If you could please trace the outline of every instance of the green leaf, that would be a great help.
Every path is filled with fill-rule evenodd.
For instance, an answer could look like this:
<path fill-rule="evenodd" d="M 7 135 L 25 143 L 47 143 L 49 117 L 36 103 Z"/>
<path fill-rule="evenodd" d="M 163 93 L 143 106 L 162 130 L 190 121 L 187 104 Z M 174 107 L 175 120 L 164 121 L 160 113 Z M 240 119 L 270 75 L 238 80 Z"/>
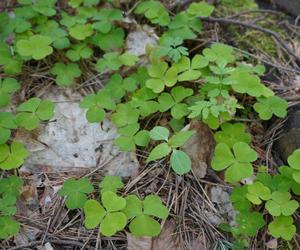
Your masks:
<path fill-rule="evenodd" d="M 115 234 L 117 232 L 125 228 L 125 227 L 127 223 L 127 218 L 125 214 L 121 212 L 116 212 L 114 213 L 108 213 L 102 222 L 100 226 L 100 232 L 105 236 L 111 236 Z"/>
<path fill-rule="evenodd" d="M 175 148 L 177 148 L 183 146 L 194 133 L 194 131 L 180 131 L 171 137 L 168 143 L 170 147 Z"/>
<path fill-rule="evenodd" d="M 11 135 L 11 129 L 15 129 L 17 128 L 17 124 L 16 123 L 15 118 L 12 113 L 6 112 L 0 112 L 0 144 L 3 144 L 7 142 Z"/>
<path fill-rule="evenodd" d="M 272 116 L 273 114 L 278 117 L 283 118 L 287 115 L 287 111 L 288 105 L 287 101 L 276 96 L 270 96 L 272 97 L 264 98 L 259 98 L 257 103 L 255 103 L 253 107 L 254 107 L 255 111 L 258 112 L 260 118 L 264 120 L 269 120 Z"/>
<path fill-rule="evenodd" d="M 24 182 L 23 181 L 20 177 L 13 175 L 11 176 L 6 178 L 0 179 L 0 193 L 2 193 L 6 195 L 17 197 L 19 197 L 21 189 L 21 186 L 22 188 Z"/>
<path fill-rule="evenodd" d="M 191 169 L 191 160 L 189 156 L 184 152 L 179 150 L 173 149 L 170 160 L 172 169 L 179 175 L 182 175 L 188 173 Z"/>
<path fill-rule="evenodd" d="M 58 191 L 59 195 L 63 196 L 67 196 L 66 203 L 67 207 L 70 209 L 83 208 L 84 205 L 87 200 L 87 198 L 86 194 L 91 193 L 92 193 L 94 189 L 92 185 L 88 179 L 87 178 L 83 178 L 78 180 L 72 178 L 65 181 L 63 187 Z"/>
<path fill-rule="evenodd" d="M 78 61 L 81 59 L 89 59 L 93 54 L 93 49 L 89 48 L 87 44 L 83 43 L 82 44 L 78 44 L 72 45 L 70 49 L 66 52 L 66 56 L 73 62 Z"/>
<path fill-rule="evenodd" d="M 107 51 L 117 49 L 122 47 L 124 42 L 125 33 L 123 29 L 121 28 L 112 28 L 111 31 L 105 34 L 103 33 L 98 33 L 92 37 L 92 43 L 97 46 L 101 49 L 105 51 Z"/>
<path fill-rule="evenodd" d="M 219 131 L 215 133 L 214 137 L 217 143 L 226 143 L 231 149 L 235 143 L 239 142 L 243 142 L 249 144 L 251 141 L 251 136 L 250 134 L 245 132 L 245 125 L 241 123 L 237 123 L 233 124 L 229 123 L 223 123 L 221 126 L 222 131 Z"/>
<path fill-rule="evenodd" d="M 180 73 L 178 77 L 178 81 L 192 81 L 198 79 L 201 75 L 202 74 L 201 69 L 207 66 L 209 62 L 206 58 L 200 55 L 195 55 L 191 62 L 188 57 L 182 57 L 179 62 L 174 65 L 177 69 L 179 73 Z"/>
<path fill-rule="evenodd" d="M 247 199 L 253 203 L 253 204 L 258 205 L 262 203 L 262 200 L 266 200 L 264 201 L 271 199 L 271 192 L 269 188 L 265 186 L 260 182 L 257 181 L 252 184 L 247 186 L 247 191 L 248 191 L 246 195 Z"/>
<path fill-rule="evenodd" d="M 234 187 L 230 196 L 230 200 L 233 204 L 233 207 L 237 210 L 242 212 L 247 211 L 250 209 L 251 205 L 250 201 L 246 198 L 248 191 L 246 184 L 245 186 L 239 187 Z"/>
<path fill-rule="evenodd" d="M 289 216 L 293 214 L 297 209 L 299 206 L 298 202 L 295 200 L 290 200 L 292 195 L 288 192 L 284 192 L 276 191 L 272 193 L 271 198 L 271 199 L 266 202 L 265 207 L 269 212 L 269 213 L 274 216 L 279 216 L 281 215 L 285 216 Z"/>
<path fill-rule="evenodd" d="M 243 235 L 254 236 L 256 235 L 258 230 L 264 226 L 265 222 L 261 213 L 257 212 L 243 212 L 238 215 L 236 219 L 236 223 L 238 224 L 238 233 Z"/>
<path fill-rule="evenodd" d="M 42 100 L 38 98 L 32 98 L 27 101 L 21 104 L 17 109 L 19 113 L 16 116 L 16 121 L 19 126 L 25 128 L 25 129 L 30 130 L 36 129 L 39 125 L 40 121 L 44 121 L 49 120 L 54 116 L 54 104 L 50 101 L 46 100 Z"/>
<path fill-rule="evenodd" d="M 146 86 L 152 90 L 153 92 L 158 93 L 162 92 L 164 90 L 165 86 L 172 87 L 177 81 L 177 68 L 175 67 L 168 68 L 168 64 L 165 62 L 160 62 L 155 64 L 151 64 L 148 68 L 148 74 L 149 74 L 151 78 L 146 81 Z"/>
<path fill-rule="evenodd" d="M 173 88 L 172 87 L 171 93 L 176 103 L 178 103 L 182 101 L 186 98 L 193 95 L 193 90 L 189 88 L 185 88 L 181 86 L 177 86 Z"/>
<path fill-rule="evenodd" d="M 207 60 L 212 61 L 210 62 L 215 62 L 218 64 L 231 63 L 235 61 L 235 58 L 233 54 L 233 48 L 227 45 L 219 43 L 215 43 L 210 47 L 212 48 L 207 48 L 203 50 L 203 54 Z"/>
<path fill-rule="evenodd" d="M 101 197 L 102 199 L 102 203 L 104 206 L 107 212 L 114 212 L 119 211 L 125 208 L 126 204 L 126 200 L 123 198 L 118 196 L 118 195 L 111 191 L 105 191 L 107 192 L 103 192 Z"/>
<path fill-rule="evenodd" d="M 39 13 L 46 16 L 52 16 L 56 14 L 55 5 L 57 1 L 58 0 L 35 0 L 33 6 L 32 5 L 33 9 L 34 10 Z"/>
<path fill-rule="evenodd" d="M 168 217 L 169 213 L 167 208 L 163 205 L 161 200 L 159 196 L 155 195 L 147 195 L 143 202 L 144 214 L 157 217 L 161 219 L 165 219 Z"/>
<path fill-rule="evenodd" d="M 143 236 L 153 237 L 158 236 L 160 233 L 160 224 L 154 219 L 146 215 L 139 215 L 133 219 L 129 225 L 129 228 L 132 234 L 138 237 L 145 237 Z"/>
<path fill-rule="evenodd" d="M 19 90 L 20 89 L 20 85 L 15 78 L 5 78 L 3 79 L 4 80 L 0 79 L 0 108 L 5 107 L 10 103 L 11 99 L 11 94 Z"/>
<path fill-rule="evenodd" d="M 16 236 L 19 232 L 20 228 L 20 224 L 16 221 L 12 219 L 13 218 L 6 216 L 2 216 L 4 217 L 0 217 L 0 239 L 4 239 L 8 238 L 12 236 Z"/>
<path fill-rule="evenodd" d="M 74 84 L 74 79 L 80 76 L 81 75 L 81 71 L 78 65 L 74 63 L 67 64 L 61 63 L 55 63 L 54 67 L 51 69 L 51 73 L 54 75 L 56 75 L 56 83 L 61 86 L 69 86 L 73 84 Z"/>
<path fill-rule="evenodd" d="M 87 200 L 84 205 L 84 211 L 85 217 L 84 224 L 87 229 L 92 229 L 98 226 L 103 219 L 105 217 L 106 213 L 105 209 L 95 200 Z"/>
<path fill-rule="evenodd" d="M 275 217 L 274 221 L 269 224 L 268 229 L 270 233 L 273 237 L 278 238 L 280 237 L 284 239 L 285 240 L 291 240 L 296 233 L 296 227 L 293 223 L 293 218 L 289 216 L 288 217 L 282 216 L 278 217 Z"/>
<path fill-rule="evenodd" d="M 149 134 L 151 139 L 154 140 L 161 140 L 168 141 L 170 131 L 166 128 L 161 126 L 156 126 L 156 128 L 155 126 L 152 130 L 151 129 Z"/>
<path fill-rule="evenodd" d="M 120 10 L 116 9 L 112 9 L 102 8 L 101 10 L 94 15 L 93 20 L 97 20 L 97 22 L 94 22 L 93 27 L 94 29 L 98 30 L 103 33 L 107 33 L 111 30 L 113 21 L 122 20 L 123 18 L 122 13 Z"/>
<path fill-rule="evenodd" d="M 8 170 L 20 167 L 24 162 L 24 160 L 29 156 L 28 152 L 22 143 L 14 141 L 9 147 L 7 144 L 4 144 L 0 145 L 0 169 L 7 170 Z"/>
<path fill-rule="evenodd" d="M 18 41 L 16 45 L 18 52 L 21 56 L 30 57 L 31 57 L 36 60 L 40 60 L 51 54 L 52 54 L 53 50 L 51 46 L 49 45 L 53 42 L 51 38 L 47 36 L 38 35 L 34 35 L 27 39 L 22 39 Z"/>
<path fill-rule="evenodd" d="M 126 207 L 121 211 L 124 212 L 129 220 L 139 215 L 143 214 L 143 204 L 141 200 L 135 195 L 127 195 L 129 196 L 125 197 L 126 203 Z"/>
<path fill-rule="evenodd" d="M 69 28 L 69 32 L 70 36 L 78 40 L 84 40 L 93 34 L 93 29 L 91 24 L 77 24 Z"/>
<path fill-rule="evenodd" d="M 139 146 L 143 147 L 147 146 L 150 140 L 150 138 L 149 131 L 143 130 L 139 131 L 136 135 L 135 133 L 133 140 L 134 138 L 134 143 Z"/>
<path fill-rule="evenodd" d="M 209 17 L 212 13 L 214 9 L 214 6 L 208 4 L 204 2 L 200 2 L 198 3 L 194 3 L 190 4 L 187 10 L 187 13 L 192 16 L 201 17 Z"/>
<path fill-rule="evenodd" d="M 151 0 L 149 1 L 144 1 L 138 4 L 134 12 L 137 14 L 144 14 L 146 18 L 150 20 L 150 22 L 154 24 L 158 24 L 162 26 L 165 26 L 169 24 L 170 20 L 170 18 L 168 12 L 160 1 L 155 1 Z"/>
<path fill-rule="evenodd" d="M 137 123 L 139 117 L 139 113 L 137 109 L 133 108 L 130 104 L 123 104 L 123 103 L 117 105 L 116 111 L 111 117 L 113 123 L 118 127 L 122 127 L 130 124 Z"/>
<path fill-rule="evenodd" d="M 11 195 L 3 195 L 1 199 L 0 197 L 0 211 L 2 215 L 9 216 L 13 215 L 17 212 L 16 203 L 16 197 Z"/>
<path fill-rule="evenodd" d="M 99 184 L 99 185 L 101 192 L 102 193 L 108 191 L 116 192 L 118 189 L 122 189 L 124 186 L 124 182 L 123 184 L 122 180 L 120 176 L 108 176 L 108 175 L 103 178 L 103 179 Z"/>
<path fill-rule="evenodd" d="M 147 163 L 148 162 L 160 159 L 168 155 L 171 151 L 171 147 L 166 143 L 162 143 L 158 145 L 150 152 L 150 153 L 147 159 Z"/>
<path fill-rule="evenodd" d="M 226 169 L 225 174 L 225 180 L 231 183 L 237 182 L 249 177 L 253 174 L 253 168 L 251 163 L 257 159 L 257 153 L 247 144 L 243 142 L 238 142 L 233 145 L 233 154 L 229 148 L 226 143 L 221 143 L 216 146 L 214 156 L 211 163 L 214 170 L 220 171 Z"/>
<path fill-rule="evenodd" d="M 294 180 L 298 183 L 300 183 L 300 149 L 296 149 L 288 158 L 288 163 L 293 170 L 292 176 Z"/>

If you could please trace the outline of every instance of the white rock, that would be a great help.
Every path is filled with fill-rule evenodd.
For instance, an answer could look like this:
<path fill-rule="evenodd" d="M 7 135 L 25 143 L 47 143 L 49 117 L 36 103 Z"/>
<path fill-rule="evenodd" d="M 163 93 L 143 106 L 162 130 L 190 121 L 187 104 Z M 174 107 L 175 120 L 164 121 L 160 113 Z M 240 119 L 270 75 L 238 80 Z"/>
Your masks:
<path fill-rule="evenodd" d="M 85 117 L 85 111 L 79 107 L 80 94 L 69 94 L 55 89 L 42 99 L 49 99 L 55 102 L 55 117 L 48 123 L 40 127 L 39 131 L 35 131 L 31 133 L 25 133 L 16 138 L 23 141 L 31 153 L 21 170 L 31 172 L 37 166 L 45 166 L 50 167 L 55 171 L 65 171 L 66 169 L 95 168 L 103 169 L 111 175 L 130 176 L 136 172 L 138 167 L 138 163 L 136 159 L 132 154 L 125 152 L 120 152 L 117 147 L 113 145 L 113 140 L 118 136 L 115 128 L 110 121 L 106 119 L 100 124 L 92 123 L 88 123 Z"/>

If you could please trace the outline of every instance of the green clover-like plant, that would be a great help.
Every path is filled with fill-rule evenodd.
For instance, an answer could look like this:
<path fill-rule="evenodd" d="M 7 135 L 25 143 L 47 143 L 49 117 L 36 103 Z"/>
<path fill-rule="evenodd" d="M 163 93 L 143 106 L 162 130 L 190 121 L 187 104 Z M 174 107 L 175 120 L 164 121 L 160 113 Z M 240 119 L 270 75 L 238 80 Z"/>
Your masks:
<path fill-rule="evenodd" d="M 151 64 L 148 68 L 148 72 L 151 78 L 146 81 L 146 86 L 152 90 L 153 92 L 158 93 L 162 92 L 165 88 L 165 86 L 170 87 L 171 87 L 176 84 L 177 80 L 177 69 L 178 68 L 174 67 L 169 68 L 167 63 L 162 61 L 154 64 Z"/>
<path fill-rule="evenodd" d="M 7 142 L 11 135 L 11 129 L 16 129 L 17 127 L 17 126 L 14 115 L 12 113 L 6 112 L 0 112 L 0 144 L 3 144 Z"/>
<path fill-rule="evenodd" d="M 211 163 L 213 169 L 217 171 L 221 171 L 226 169 L 225 174 L 225 180 L 231 183 L 237 182 L 249 177 L 253 174 L 253 168 L 251 163 L 257 159 L 257 153 L 247 144 L 243 142 L 238 142 L 233 145 L 233 153 L 226 143 L 222 143 L 218 144 L 215 149 L 214 156 Z"/>
<path fill-rule="evenodd" d="M 117 146 L 123 151 L 134 151 L 136 148 L 136 146 L 144 147 L 147 146 L 150 140 L 149 133 L 149 131 L 145 130 L 139 130 L 140 126 L 138 123 L 134 123 L 118 129 L 118 132 L 120 136 L 115 139 L 114 141 Z"/>
<path fill-rule="evenodd" d="M 20 85 L 15 78 L 4 78 L 4 79 L 0 79 L 0 108 L 5 107 L 10 103 L 11 99 L 11 94 L 19 90 L 20 89 Z"/>
<path fill-rule="evenodd" d="M 194 3 L 190 4 L 187 10 L 187 13 L 192 16 L 199 17 L 209 17 L 212 13 L 214 10 L 214 6 L 211 5 L 207 3 L 203 2 L 198 2 L 200 3 Z"/>
<path fill-rule="evenodd" d="M 249 201 L 256 205 L 260 205 L 262 202 L 262 200 L 266 201 L 270 199 L 271 199 L 271 192 L 269 188 L 264 185 L 261 182 L 257 181 L 256 181 L 252 184 L 247 186 L 247 192 L 246 196 Z"/>
<path fill-rule="evenodd" d="M 92 24 L 75 24 L 75 25 L 69 28 L 69 32 L 70 36 L 78 40 L 84 40 L 89 37 L 93 34 L 93 31 Z"/>
<path fill-rule="evenodd" d="M 102 205 L 96 200 L 89 200 L 85 203 L 84 208 L 85 219 L 84 224 L 87 229 L 92 229 L 100 225 L 100 232 L 105 236 L 112 236 L 117 232 L 125 228 L 127 222 L 127 218 L 124 212 L 120 211 L 126 207 L 126 200 L 113 192 L 107 191 L 102 193 L 101 197 Z"/>
<path fill-rule="evenodd" d="M 167 93 L 163 93 L 158 97 L 159 107 L 159 111 L 161 112 L 165 112 L 170 109 L 171 109 L 171 115 L 176 119 L 180 119 L 189 114 L 188 105 L 184 103 L 180 103 L 185 99 L 193 94 L 193 90 L 189 88 L 185 88 L 181 86 L 178 86 L 173 88 L 172 87 L 171 94 Z"/>
<path fill-rule="evenodd" d="M 99 90 L 97 94 L 91 94 L 85 97 L 80 103 L 80 107 L 83 108 L 88 109 L 86 115 L 87 120 L 91 123 L 97 123 L 101 121 L 105 118 L 105 110 L 113 110 L 117 107 L 111 95 L 110 91 L 103 89 L 104 90 Z"/>
<path fill-rule="evenodd" d="M 77 8 L 81 5 L 83 4 L 85 6 L 91 6 L 96 5 L 101 1 L 99 0 L 68 0 L 68 4 L 73 8 Z"/>
<path fill-rule="evenodd" d="M 69 39 L 67 38 L 68 34 L 64 29 L 60 28 L 58 23 L 57 22 L 53 20 L 50 20 L 45 23 L 40 24 L 36 29 L 40 34 L 48 37 L 52 39 L 54 49 L 55 48 L 60 49 L 64 49 L 68 47 L 69 47 L 70 43 Z"/>
<path fill-rule="evenodd" d="M 298 202 L 295 200 L 291 200 L 291 194 L 288 192 L 284 192 L 276 191 L 272 193 L 271 198 L 271 199 L 266 202 L 265 207 L 271 215 L 275 216 L 279 216 L 281 215 L 285 216 L 289 216 L 293 214 L 297 209 L 299 206 Z"/>
<path fill-rule="evenodd" d="M 158 236 L 160 233 L 160 224 L 152 217 L 156 217 L 162 219 L 166 219 L 169 214 L 167 207 L 163 205 L 161 200 L 159 196 L 155 195 L 150 195 L 146 196 L 142 202 L 136 195 L 130 195 L 125 198 L 126 200 L 126 207 L 123 211 L 127 216 L 128 219 L 131 220 L 129 227 L 131 233 L 136 236 L 141 237 L 145 236 L 152 237 Z"/>
<path fill-rule="evenodd" d="M 231 84 L 233 90 L 238 93 L 247 94 L 254 97 L 272 97 L 274 94 L 271 90 L 261 83 L 260 79 L 257 75 L 251 74 L 242 70 L 235 70 L 227 79 L 227 83 Z"/>
<path fill-rule="evenodd" d="M 124 184 L 121 177 L 119 176 L 110 176 L 108 175 L 103 178 L 103 180 L 99 183 L 99 187 L 101 191 L 101 193 L 103 193 L 109 191 L 116 193 L 118 189 L 122 189 L 124 186 Z"/>
<path fill-rule="evenodd" d="M 83 208 L 87 199 L 87 194 L 92 193 L 94 190 L 93 186 L 87 178 L 82 178 L 78 180 L 76 180 L 72 178 L 70 178 L 64 182 L 63 187 L 58 191 L 59 195 L 64 196 L 66 196 L 66 205 L 68 209 L 72 209 Z"/>
<path fill-rule="evenodd" d="M 241 212 L 236 218 L 237 227 L 235 228 L 234 229 L 235 233 L 239 235 L 255 236 L 256 235 L 258 230 L 264 226 L 265 222 L 261 213 L 257 212 L 252 212 L 246 211 L 248 212 Z"/>
<path fill-rule="evenodd" d="M 207 48 L 203 50 L 203 54 L 207 60 L 208 60 L 211 62 L 216 62 L 217 64 L 230 63 L 234 62 L 235 61 L 235 57 L 233 54 L 233 48 L 230 46 L 223 44 L 219 43 L 215 43 L 210 47 L 212 48 Z"/>
<path fill-rule="evenodd" d="M 233 206 L 235 209 L 236 210 L 241 211 L 239 212 L 249 211 L 251 204 L 249 200 L 248 200 L 246 196 L 247 196 L 248 190 L 246 185 L 245 185 L 241 187 L 234 187 L 230 196 L 230 201 L 232 202 Z"/>
<path fill-rule="evenodd" d="M 137 57 L 134 55 L 127 53 L 125 53 L 121 55 L 119 53 L 115 52 L 111 52 L 103 55 L 103 58 L 101 58 L 97 61 L 96 68 L 97 71 L 102 72 L 106 70 L 117 70 L 122 66 L 132 66 L 138 61 L 138 57 Z"/>
<path fill-rule="evenodd" d="M 32 5 L 33 10 L 43 15 L 48 16 L 52 16 L 56 14 L 55 5 L 57 1 L 58 0 L 37 0 L 33 1 L 33 7 Z"/>
<path fill-rule="evenodd" d="M 7 216 L 11 216 L 15 214 L 17 210 L 16 205 L 16 198 L 15 196 L 7 195 L 3 195 L 1 199 L 0 197 L 0 214 Z"/>
<path fill-rule="evenodd" d="M 281 216 L 279 217 L 275 217 L 273 222 L 272 222 L 268 225 L 268 229 L 270 233 L 273 237 L 279 238 L 280 237 L 284 239 L 285 240 L 291 240 L 295 234 L 296 232 L 296 227 L 293 223 L 293 218 L 290 216 Z"/>
<path fill-rule="evenodd" d="M 0 64 L 3 68 L 4 73 L 11 75 L 18 74 L 22 71 L 22 63 L 23 63 L 19 55 L 15 53 L 12 53 L 12 52 L 10 48 L 7 44 L 3 43 L 2 44 L 0 40 Z M 1 101 L 0 102 L 1 105 Z"/>
<path fill-rule="evenodd" d="M 163 37 L 160 42 L 160 44 L 157 50 L 157 51 L 154 52 L 154 56 L 165 57 L 163 56 L 167 56 L 173 61 L 177 63 L 182 56 L 186 56 L 190 53 L 188 53 L 188 49 L 186 47 L 182 46 L 183 42 L 183 39 L 179 37 L 170 37 L 166 36 L 168 37 Z"/>
<path fill-rule="evenodd" d="M 16 236 L 19 232 L 20 228 L 20 223 L 12 219 L 11 217 L 7 216 L 1 216 L 0 219 L 0 239 L 6 239 L 12 236 Z"/>
<path fill-rule="evenodd" d="M 129 103 L 122 103 L 117 105 L 115 112 L 111 115 L 111 119 L 114 125 L 118 127 L 118 128 L 128 126 L 126 125 L 136 124 L 138 121 L 140 114 L 139 115 L 139 110 L 135 108 Z"/>
<path fill-rule="evenodd" d="M 120 48 L 123 46 L 125 34 L 124 30 L 121 28 L 113 28 L 107 33 L 103 33 L 99 32 L 97 33 L 91 38 L 91 42 L 95 45 L 99 47 L 103 50 L 106 51 L 108 51 Z"/>
<path fill-rule="evenodd" d="M 39 125 L 41 120 L 42 121 L 46 121 L 51 119 L 54 115 L 54 105 L 51 101 L 47 100 L 42 100 L 39 98 L 34 97 L 25 102 L 18 106 L 17 110 L 18 112 L 16 116 L 16 121 L 18 125 L 19 126 L 26 129 L 27 130 L 32 130 L 36 129 Z"/>
<path fill-rule="evenodd" d="M 292 169 L 293 170 L 292 175 L 293 179 L 298 183 L 300 183 L 300 149 L 296 149 L 288 158 L 288 163 L 289 165 Z"/>
<path fill-rule="evenodd" d="M 168 12 L 160 1 L 155 1 L 152 0 L 148 1 L 144 1 L 138 4 L 138 6 L 136 7 L 134 12 L 137 14 L 144 14 L 146 18 L 150 20 L 152 24 L 158 24 L 162 26 L 165 26 L 169 24 L 170 20 L 170 18 Z"/>
<path fill-rule="evenodd" d="M 20 167 L 24 162 L 24 160 L 29 156 L 28 152 L 22 143 L 14 141 L 13 141 L 11 145 L 4 144 L 0 145 L 0 169 L 7 170 L 8 170 Z"/>
<path fill-rule="evenodd" d="M 134 91 L 137 87 L 137 83 L 135 79 L 131 77 L 128 77 L 124 79 L 122 77 L 120 74 L 113 74 L 108 81 L 105 86 L 105 89 L 110 91 L 111 93 L 112 98 L 119 101 L 120 100 L 124 97 L 126 93 L 129 93 Z"/>
<path fill-rule="evenodd" d="M 123 18 L 122 12 L 120 10 L 116 9 L 113 9 L 103 8 L 93 16 L 93 20 L 97 21 L 92 24 L 93 27 L 94 29 L 99 31 L 103 33 L 108 33 L 112 28 L 113 22 L 116 21 L 121 21 Z"/>
<path fill-rule="evenodd" d="M 255 103 L 253 107 L 256 112 L 258 112 L 259 116 L 262 120 L 270 120 L 273 114 L 278 117 L 282 118 L 286 116 L 287 114 L 288 102 L 283 99 L 279 97 L 275 96 L 269 96 L 271 97 L 263 98 L 259 98 L 257 103 Z"/>
<path fill-rule="evenodd" d="M 20 177 L 13 175 L 11 176 L 6 178 L 0 179 L 0 193 L 10 196 L 19 197 L 20 193 L 22 187 L 24 182 L 23 181 Z"/>
<path fill-rule="evenodd" d="M 244 142 L 248 144 L 251 142 L 251 136 L 249 133 L 245 132 L 245 125 L 242 123 L 237 123 L 233 124 L 229 123 L 224 123 L 220 126 L 222 130 L 215 133 L 214 137 L 217 143 L 226 143 L 231 149 L 235 143 L 240 142 Z"/>
<path fill-rule="evenodd" d="M 78 61 L 81 59 L 88 59 L 93 55 L 93 51 L 87 44 L 83 43 L 79 44 L 76 44 L 72 45 L 70 49 L 66 52 L 66 56 L 73 62 Z"/>
<path fill-rule="evenodd" d="M 174 65 L 177 69 L 179 74 L 178 77 L 178 81 L 192 81 L 198 79 L 201 75 L 202 74 L 201 69 L 205 68 L 208 64 L 209 62 L 204 56 L 200 55 L 195 55 L 192 60 L 185 56 L 180 59 L 179 62 Z"/>
<path fill-rule="evenodd" d="M 81 76 L 81 71 L 78 65 L 74 63 L 67 64 L 61 63 L 55 63 L 54 67 L 51 69 L 51 73 L 54 75 L 56 75 L 56 80 L 55 78 L 56 83 L 60 86 L 69 86 L 73 84 L 74 84 L 74 79 L 80 76 Z"/>
<path fill-rule="evenodd" d="M 168 129 L 160 126 L 155 126 L 150 132 L 150 138 L 157 141 L 161 140 L 166 141 L 153 148 L 148 157 L 146 162 L 157 160 L 167 156 L 171 153 L 170 161 L 172 169 L 178 174 L 181 175 L 188 173 L 191 169 L 191 160 L 189 156 L 184 152 L 180 150 L 177 150 L 177 148 L 182 147 L 191 136 L 193 135 L 194 131 L 181 131 L 175 134 L 169 138 L 169 134 L 170 134 Z"/>
<path fill-rule="evenodd" d="M 34 35 L 30 37 L 28 38 L 30 39 L 22 39 L 18 41 L 16 45 L 18 53 L 22 56 L 27 57 L 31 57 L 36 60 L 40 60 L 46 57 L 51 54 L 52 54 L 53 50 L 54 49 L 50 46 L 52 42 L 52 40 L 50 37 L 41 35 Z"/>

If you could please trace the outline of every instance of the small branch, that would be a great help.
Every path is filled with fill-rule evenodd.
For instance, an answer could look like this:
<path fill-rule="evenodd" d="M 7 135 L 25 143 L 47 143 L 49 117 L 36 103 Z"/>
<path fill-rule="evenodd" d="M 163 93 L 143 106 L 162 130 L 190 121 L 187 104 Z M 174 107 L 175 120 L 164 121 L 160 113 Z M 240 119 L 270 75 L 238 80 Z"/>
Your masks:
<path fill-rule="evenodd" d="M 294 58 L 299 65 L 300 63 L 300 59 L 298 55 L 292 50 L 282 38 L 279 34 L 272 30 L 264 28 L 260 26 L 253 24 L 251 24 L 236 20 L 225 18 L 207 17 L 209 18 L 201 18 L 201 20 L 210 22 L 214 22 L 228 24 L 238 25 L 257 30 L 272 36 L 281 46 L 288 54 Z"/>

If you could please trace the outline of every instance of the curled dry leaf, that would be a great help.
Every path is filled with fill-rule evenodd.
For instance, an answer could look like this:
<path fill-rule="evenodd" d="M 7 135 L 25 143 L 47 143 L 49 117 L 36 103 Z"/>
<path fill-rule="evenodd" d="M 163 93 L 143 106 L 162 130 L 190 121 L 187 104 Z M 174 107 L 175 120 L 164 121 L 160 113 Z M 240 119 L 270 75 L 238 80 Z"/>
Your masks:
<path fill-rule="evenodd" d="M 193 172 L 197 178 L 204 178 L 206 174 L 208 165 L 212 156 L 213 151 L 215 143 L 212 131 L 207 125 L 199 121 L 194 121 L 189 124 L 189 130 L 195 130 L 194 134 L 186 143 L 182 148 L 190 157 L 192 160 L 192 168 Z"/>

